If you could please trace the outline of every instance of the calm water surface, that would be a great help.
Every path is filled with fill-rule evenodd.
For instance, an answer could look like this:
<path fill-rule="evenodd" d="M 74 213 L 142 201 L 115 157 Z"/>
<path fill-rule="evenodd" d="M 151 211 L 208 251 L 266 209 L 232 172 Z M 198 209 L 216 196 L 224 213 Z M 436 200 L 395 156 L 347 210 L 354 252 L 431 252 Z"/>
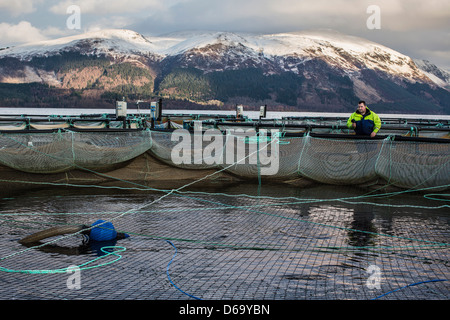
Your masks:
<path fill-rule="evenodd" d="M 274 185 L 241 184 L 214 188 L 196 189 L 194 193 L 171 194 L 149 190 L 144 192 L 118 189 L 42 189 L 0 193 L 0 258 L 0 266 L 13 270 L 52 270 L 70 265 L 79 265 L 106 254 L 100 249 L 108 245 L 126 247 L 121 259 L 108 265 L 84 271 L 86 287 L 95 286 L 95 291 L 83 291 L 83 297 L 91 299 L 183 299 L 187 297 L 168 282 L 166 270 L 176 247 L 178 254 L 171 268 L 173 280 L 190 292 L 205 299 L 371 299 L 381 294 L 419 281 L 450 278 L 448 245 L 450 232 L 447 202 L 427 198 L 424 193 L 384 194 L 363 189 L 321 185 L 303 188 Z M 72 224 L 90 224 L 99 219 L 112 221 L 117 230 L 128 233 L 130 238 L 111 243 L 84 243 L 82 236 L 72 236 L 43 247 L 22 252 L 25 248 L 17 242 L 21 237 L 53 226 Z M 35 298 L 40 299 L 79 298 L 80 292 L 67 291 L 60 277 L 66 279 L 68 275 L 27 275 L 0 271 L 0 280 L 8 284 L 16 298 Z M 404 289 L 388 296 L 393 299 L 449 299 L 448 282 L 426 283 L 415 289 Z M 13 279 L 20 282 L 22 287 L 34 287 L 34 281 L 42 281 L 41 286 L 54 290 L 31 290 L 25 295 Z M 368 277 L 377 275 L 378 287 L 374 288 L 367 285 Z M 107 277 L 109 285 L 98 285 L 98 278 Z M 378 266 L 379 274 L 368 273 L 369 266 Z M 5 290 L 0 289 L 0 297 L 8 298 Z M 109 287 L 122 288 L 119 295 Z"/>

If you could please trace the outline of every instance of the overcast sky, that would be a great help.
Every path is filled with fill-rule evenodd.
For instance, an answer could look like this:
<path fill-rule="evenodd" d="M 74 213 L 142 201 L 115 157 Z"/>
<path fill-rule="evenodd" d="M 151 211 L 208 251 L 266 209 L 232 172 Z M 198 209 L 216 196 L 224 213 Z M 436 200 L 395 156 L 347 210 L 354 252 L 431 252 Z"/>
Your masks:
<path fill-rule="evenodd" d="M 131 29 L 146 35 L 158 35 L 175 31 L 194 30 L 206 30 L 240 32 L 271 33 L 288 32 L 312 29 L 332 29 L 351 35 L 360 36 L 387 46 L 413 58 L 426 59 L 450 71 L 450 0 L 260 0 L 0 0 L 0 48 L 26 42 L 48 39 L 107 28 L 122 28 Z M 73 13 L 66 10 L 72 5 L 80 7 L 80 29 L 69 29 L 67 22 Z M 373 4 L 380 9 L 379 17 L 375 11 L 367 11 Z M 379 28 L 368 28 L 368 19 L 371 25 Z"/>

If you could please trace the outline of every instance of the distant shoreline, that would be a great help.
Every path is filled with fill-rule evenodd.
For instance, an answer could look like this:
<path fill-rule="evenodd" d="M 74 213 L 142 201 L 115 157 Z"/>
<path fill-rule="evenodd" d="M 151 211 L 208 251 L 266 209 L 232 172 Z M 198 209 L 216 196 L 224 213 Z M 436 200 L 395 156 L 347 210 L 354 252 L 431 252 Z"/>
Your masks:
<path fill-rule="evenodd" d="M 15 115 L 19 114 L 36 115 L 67 115 L 94 114 L 115 113 L 115 108 L 101 108 L 97 109 L 89 108 L 17 108 L 19 107 L 10 108 L 0 107 L 0 117 L 3 115 Z M 277 111 L 270 111 L 270 108 L 267 112 L 267 119 L 280 119 L 284 117 L 341 117 L 345 118 L 350 116 L 351 112 L 343 113 L 317 112 L 309 112 Z M 172 109 L 163 109 L 163 114 L 218 114 L 231 115 L 235 114 L 235 110 L 216 110 Z M 380 118 L 387 118 L 424 119 L 435 120 L 439 119 L 444 120 L 450 120 L 450 115 L 433 115 L 415 114 L 387 114 L 379 113 Z M 259 111 L 244 109 L 244 116 L 254 119 L 259 118 Z M 140 109 L 128 107 L 129 114 L 134 114 L 139 113 L 148 114 L 151 110 L 142 108 Z M 20 113 L 15 112 L 20 109 Z"/>

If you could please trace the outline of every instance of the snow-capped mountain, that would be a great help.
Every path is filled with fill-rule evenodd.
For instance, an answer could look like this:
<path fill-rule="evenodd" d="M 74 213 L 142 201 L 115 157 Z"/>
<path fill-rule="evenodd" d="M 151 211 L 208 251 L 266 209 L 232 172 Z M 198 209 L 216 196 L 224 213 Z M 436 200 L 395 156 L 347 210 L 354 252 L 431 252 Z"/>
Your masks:
<path fill-rule="evenodd" d="M 255 104 L 262 103 L 289 106 L 295 109 L 325 107 L 343 111 L 353 107 L 356 99 L 360 98 L 388 109 L 403 101 L 403 112 L 408 104 L 416 111 L 421 108 L 432 108 L 434 112 L 449 113 L 448 94 L 449 76 L 430 63 L 416 61 L 394 50 L 368 40 L 327 30 L 274 34 L 251 34 L 220 32 L 180 32 L 157 37 L 145 36 L 130 30 L 103 30 L 58 39 L 27 44 L 0 50 L 0 82 L 16 83 L 43 82 L 59 88 L 83 90 L 82 95 L 98 91 L 119 92 L 127 85 L 144 86 L 154 94 L 206 103 L 211 100 L 233 104 L 239 99 Z M 145 75 L 133 70 L 132 75 L 139 74 L 132 79 L 121 74 L 110 83 L 111 65 L 124 64 L 145 70 Z M 77 60 L 71 68 L 70 60 Z M 86 58 L 97 62 L 87 63 Z"/>
<path fill-rule="evenodd" d="M 130 30 L 119 30 L 111 30 L 96 31 L 73 36 L 27 44 L 0 51 L 0 56 L 18 57 L 22 60 L 28 60 L 37 56 L 49 56 L 66 51 L 78 51 L 83 54 L 108 55 L 118 57 L 127 55 L 132 56 L 147 56 L 159 60 L 169 57 L 184 55 L 186 63 L 193 60 L 193 56 L 198 55 L 221 63 L 215 63 L 222 66 L 217 70 L 239 68 L 244 61 L 252 61 L 255 66 L 269 62 L 276 62 L 282 70 L 298 73 L 298 66 L 312 59 L 322 59 L 332 66 L 343 70 L 350 75 L 363 68 L 378 70 L 411 80 L 426 80 L 411 58 L 374 42 L 328 30 L 264 35 L 227 33 L 223 32 L 184 32 L 174 33 L 161 37 L 147 37 Z M 213 71 L 207 66 L 197 65 L 206 71 Z M 226 64 L 231 61 L 236 64 Z M 294 65 L 292 58 L 297 61 Z"/>
<path fill-rule="evenodd" d="M 441 68 L 438 67 L 434 64 L 427 60 L 423 60 L 415 59 L 414 61 L 415 63 L 422 72 L 434 82 L 438 85 L 449 90 L 450 90 L 450 72 Z"/>
<path fill-rule="evenodd" d="M 298 72 L 298 65 L 302 64 L 311 59 L 322 59 L 334 67 L 344 70 L 350 74 L 357 71 L 363 67 L 371 69 L 378 69 L 390 73 L 403 76 L 409 79 L 424 78 L 410 58 L 386 47 L 364 39 L 350 36 L 327 30 L 328 31 L 316 31 L 261 35 L 226 33 L 221 32 L 209 33 L 201 33 L 193 36 L 186 34 L 172 36 L 180 41 L 173 46 L 165 50 L 160 50 L 159 53 L 166 55 L 178 55 L 182 54 L 191 56 L 196 53 L 206 56 L 211 55 L 221 58 L 218 54 L 231 53 L 238 53 L 239 61 L 253 60 L 255 65 L 267 61 L 277 62 L 284 71 Z M 297 59 L 297 64 L 284 62 L 289 58 Z M 225 65 L 225 68 L 238 67 L 231 65 Z"/>
<path fill-rule="evenodd" d="M 151 42 L 139 33 L 129 30 L 124 30 L 108 29 L 106 30 L 89 32 L 61 38 L 36 42 L 28 43 L 5 49 L 0 52 L 0 57 L 15 57 L 24 60 L 29 60 L 35 57 L 51 56 L 62 52 L 73 51 L 78 51 L 83 54 L 91 55 L 94 54 L 98 55 L 102 54 L 119 55 L 132 54 L 134 53 L 140 55 L 152 51 L 155 47 Z"/>

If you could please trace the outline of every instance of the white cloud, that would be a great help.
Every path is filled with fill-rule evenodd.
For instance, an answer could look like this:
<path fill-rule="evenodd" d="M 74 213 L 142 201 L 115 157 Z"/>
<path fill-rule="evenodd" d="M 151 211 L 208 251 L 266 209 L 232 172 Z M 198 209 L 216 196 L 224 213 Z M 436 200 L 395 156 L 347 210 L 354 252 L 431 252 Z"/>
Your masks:
<path fill-rule="evenodd" d="M 274 33 L 323 28 L 332 29 L 345 33 L 360 36 L 380 43 L 411 56 L 430 56 L 440 60 L 449 65 L 447 54 L 450 48 L 450 38 L 442 30 L 450 30 L 450 0 L 296 0 L 111 0 L 0 0 L 0 15 L 6 23 L 0 23 L 0 45 L 52 38 L 80 32 L 110 28 L 128 28 L 144 34 L 160 34 L 174 31 L 193 30 L 209 30 Z M 67 8 L 71 5 L 79 5 L 81 10 L 81 30 L 68 30 L 66 26 Z M 381 12 L 381 30 L 368 30 L 366 22 L 370 15 L 366 12 L 368 5 L 379 5 Z"/>
<path fill-rule="evenodd" d="M 0 10 L 2 11 L 6 11 L 14 16 L 17 16 L 21 14 L 27 14 L 32 12 L 36 10 L 35 9 L 32 3 L 37 1 L 29 0 L 0 0 Z"/>
<path fill-rule="evenodd" d="M 157 15 L 150 15 L 150 20 L 160 24 L 161 28 L 180 29 L 214 29 L 252 31 L 266 32 L 272 29 L 276 32 L 281 30 L 292 31 L 308 28 L 330 28 L 339 29 L 344 32 L 357 32 L 364 28 L 369 15 L 366 11 L 369 5 L 378 5 L 381 10 L 382 29 L 400 31 L 417 30 L 436 27 L 441 28 L 449 25 L 450 17 L 450 0 L 444 0 L 332 0 L 238 0 L 186 0 L 175 4 Z"/>
<path fill-rule="evenodd" d="M 73 31 L 66 28 L 63 29 L 51 26 L 42 30 L 41 33 L 45 37 L 53 39 L 53 38 L 62 37 L 66 36 L 71 35 L 74 33 Z"/>
<path fill-rule="evenodd" d="M 380 0 L 379 4 L 381 11 L 381 15 L 383 22 L 382 26 L 389 30 L 398 31 L 418 31 L 445 28 L 450 29 L 450 1 L 446 0 L 431 0 L 427 1 L 417 0 Z"/>
<path fill-rule="evenodd" d="M 107 16 L 109 17 L 104 17 L 99 19 L 95 19 L 95 21 L 89 22 L 85 28 L 86 31 L 95 31 L 105 29 L 120 29 L 124 28 L 129 25 L 134 21 L 133 18 L 129 17 L 121 16 Z"/>
<path fill-rule="evenodd" d="M 81 14 L 95 14 L 99 16 L 109 14 L 117 14 L 140 13 L 144 10 L 148 10 L 162 8 L 164 1 L 156 0 L 148 0 L 144 1 L 140 0 L 130 0 L 126 1 L 122 0 L 98 0 L 94 1 L 90 0 L 64 0 L 54 5 L 49 8 L 50 12 L 57 14 L 65 14 L 68 7 L 72 5 L 76 5 L 80 7 L 81 11 Z M 147 14 L 151 14 L 150 10 Z"/>
<path fill-rule="evenodd" d="M 150 15 L 147 21 L 135 24 L 145 32 L 146 25 L 152 27 L 153 31 L 149 30 L 147 32 L 170 31 L 193 29 L 258 32 L 270 32 L 295 31 L 314 28 L 345 28 L 350 29 L 365 28 L 367 16 L 366 11 L 367 6 L 363 0 L 315 0 L 311 1 L 285 0 L 187 0 L 175 4 L 164 11 L 154 15 Z"/>
<path fill-rule="evenodd" d="M 27 42 L 32 42 L 36 41 L 45 40 L 47 37 L 43 35 L 41 31 L 35 27 L 31 25 L 28 21 L 22 21 L 15 25 L 4 23 L 0 23 L 0 46 L 3 47 L 7 45 L 17 44 Z"/>

